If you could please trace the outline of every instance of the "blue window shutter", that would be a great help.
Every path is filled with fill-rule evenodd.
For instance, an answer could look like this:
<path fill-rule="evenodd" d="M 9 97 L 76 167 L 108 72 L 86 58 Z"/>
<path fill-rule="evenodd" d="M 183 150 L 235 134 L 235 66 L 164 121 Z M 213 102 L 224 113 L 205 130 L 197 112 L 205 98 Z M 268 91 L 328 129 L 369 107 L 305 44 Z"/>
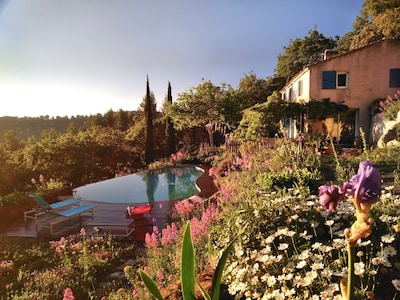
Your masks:
<path fill-rule="evenodd" d="M 336 71 L 323 71 L 322 76 L 322 88 L 325 89 L 335 89 L 336 87 Z"/>
<path fill-rule="evenodd" d="M 390 73 L 389 86 L 390 88 L 399 87 L 400 87 L 400 69 L 390 69 Z"/>

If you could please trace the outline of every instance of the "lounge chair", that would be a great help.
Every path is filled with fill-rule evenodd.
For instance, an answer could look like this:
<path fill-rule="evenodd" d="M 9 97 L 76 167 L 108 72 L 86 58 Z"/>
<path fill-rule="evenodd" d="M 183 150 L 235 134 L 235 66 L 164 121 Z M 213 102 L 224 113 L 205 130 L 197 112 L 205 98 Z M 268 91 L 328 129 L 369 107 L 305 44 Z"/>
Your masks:
<path fill-rule="evenodd" d="M 37 219 L 37 217 L 51 210 L 57 210 L 69 208 L 73 206 L 76 206 L 80 204 L 80 200 L 72 198 L 57 202 L 50 204 L 44 199 L 39 195 L 35 193 L 29 193 L 29 196 L 33 198 L 37 204 L 37 207 L 30 210 L 24 212 L 24 220 L 26 223 L 28 218 Z"/>
<path fill-rule="evenodd" d="M 82 227 L 81 216 L 83 213 L 90 212 L 91 214 L 91 218 L 93 221 L 93 213 L 94 205 L 74 205 L 72 200 L 80 201 L 75 199 L 71 199 L 60 201 L 65 203 L 56 205 L 58 202 L 53 204 L 48 204 L 43 198 L 36 194 L 30 194 L 31 197 L 37 202 L 40 207 L 39 213 L 35 215 L 36 227 L 37 233 L 39 225 L 41 225 L 44 227 L 49 227 L 52 235 L 54 232 L 54 226 L 65 221 L 77 216 L 79 217 L 80 224 Z"/>

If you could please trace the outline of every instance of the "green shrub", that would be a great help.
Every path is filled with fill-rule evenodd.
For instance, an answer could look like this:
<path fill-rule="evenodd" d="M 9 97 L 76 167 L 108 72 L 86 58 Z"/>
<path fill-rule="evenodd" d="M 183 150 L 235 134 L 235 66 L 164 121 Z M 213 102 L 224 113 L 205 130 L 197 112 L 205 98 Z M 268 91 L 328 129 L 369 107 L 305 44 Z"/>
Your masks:
<path fill-rule="evenodd" d="M 13 193 L 5 195 L 6 196 L 0 196 L 0 210 L 3 206 L 4 207 L 17 204 L 26 203 L 30 199 L 25 192 L 13 192 Z"/>
<path fill-rule="evenodd" d="M 313 190 L 315 190 L 320 181 L 322 177 L 320 172 L 317 170 L 311 171 L 306 168 L 302 168 L 298 173 L 293 170 L 286 170 L 282 172 L 275 175 L 270 172 L 263 172 L 258 175 L 256 179 L 256 182 L 262 190 L 271 191 L 280 189 L 285 188 L 291 188 L 297 185 L 304 185 L 309 187 Z"/>

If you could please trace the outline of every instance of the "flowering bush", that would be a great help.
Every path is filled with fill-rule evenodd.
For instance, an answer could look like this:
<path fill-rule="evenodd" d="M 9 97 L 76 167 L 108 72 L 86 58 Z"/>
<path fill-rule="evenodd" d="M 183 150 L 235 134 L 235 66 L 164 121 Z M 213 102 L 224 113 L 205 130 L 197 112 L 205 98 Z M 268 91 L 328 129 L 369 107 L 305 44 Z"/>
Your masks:
<path fill-rule="evenodd" d="M 63 183 L 61 182 L 56 181 L 55 179 L 51 178 L 48 180 L 46 180 L 44 176 L 41 174 L 40 174 L 37 181 L 33 176 L 31 179 L 31 183 L 36 190 L 39 191 L 39 190 L 48 191 L 53 190 L 60 189 L 63 187 Z"/>
<path fill-rule="evenodd" d="M 396 120 L 397 116 L 400 111 L 400 103 L 399 99 L 400 95 L 400 90 L 398 91 L 397 91 L 393 97 L 389 96 L 384 100 L 381 100 L 379 103 L 380 116 L 382 116 L 384 120 L 390 121 L 391 120 Z"/>
<path fill-rule="evenodd" d="M 109 270 L 110 264 L 116 260 L 121 255 L 120 251 L 109 237 L 94 237 L 86 238 L 85 230 L 81 230 L 80 235 L 76 237 L 72 236 L 55 241 L 46 241 L 38 242 L 24 253 L 22 249 L 11 246 L 9 250 L 3 248 L 4 261 L 0 261 L 0 295 L 8 294 L 8 299 L 53 299 L 56 295 L 60 300 L 64 294 L 64 299 L 89 299 L 94 293 L 94 287 L 97 282 L 97 276 Z M 20 258 L 25 258 L 25 261 Z"/>
<path fill-rule="evenodd" d="M 228 211 L 232 211 L 236 207 L 236 218 L 233 212 L 231 219 L 224 215 L 224 222 L 213 231 L 216 235 L 213 244 L 217 253 L 231 237 L 234 231 L 248 225 L 248 234 L 244 234 L 234 250 L 234 254 L 226 270 L 224 278 L 231 294 L 249 299 L 341 299 L 339 288 L 340 279 L 348 277 L 345 230 L 353 221 L 355 209 L 350 200 L 344 199 L 338 204 L 336 214 L 321 209 L 317 195 L 303 195 L 298 189 L 285 192 L 274 192 L 270 194 L 263 194 L 242 206 L 235 195 L 231 200 Z M 395 287 L 386 283 L 399 279 L 394 274 L 399 274 L 398 255 L 399 244 L 398 235 L 400 220 L 397 212 L 400 208 L 399 197 L 395 197 L 387 190 L 384 195 L 386 200 L 375 205 L 374 215 L 382 215 L 371 229 L 372 233 L 368 240 L 360 241 L 356 244 L 357 261 L 355 265 L 356 283 L 356 294 L 365 297 L 374 293 L 382 296 L 382 290 L 394 297 Z M 228 221 L 230 231 L 222 230 L 223 227 L 227 228 Z M 383 211 L 383 207 L 388 206 L 392 207 Z"/>

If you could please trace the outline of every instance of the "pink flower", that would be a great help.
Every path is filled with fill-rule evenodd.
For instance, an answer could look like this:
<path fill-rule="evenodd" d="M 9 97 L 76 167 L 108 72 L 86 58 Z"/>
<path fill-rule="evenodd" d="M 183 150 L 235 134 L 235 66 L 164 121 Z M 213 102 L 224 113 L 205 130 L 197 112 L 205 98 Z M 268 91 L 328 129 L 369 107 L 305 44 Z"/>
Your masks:
<path fill-rule="evenodd" d="M 174 242 L 179 232 L 176 222 L 172 222 L 171 225 L 167 225 L 167 227 L 163 229 L 162 230 L 161 244 L 164 245 L 170 244 Z"/>
<path fill-rule="evenodd" d="M 201 220 L 204 224 L 208 226 L 209 225 L 214 221 L 220 220 L 219 219 L 219 217 L 217 209 L 215 204 L 211 204 L 210 206 L 203 211 L 202 215 Z"/>
<path fill-rule="evenodd" d="M 208 172 L 209 176 L 211 176 L 215 175 L 216 171 L 214 168 L 210 168 Z"/>
<path fill-rule="evenodd" d="M 345 192 L 342 192 L 340 188 L 336 185 L 326 186 L 328 185 L 324 185 L 319 187 L 319 194 L 320 202 L 323 208 L 330 211 L 334 212 L 337 208 L 339 203 L 344 197 Z"/>
<path fill-rule="evenodd" d="M 39 176 L 39 180 L 42 184 L 45 180 L 45 179 L 43 175 L 41 173 Z"/>
<path fill-rule="evenodd" d="M 71 246 L 71 248 L 75 249 L 79 249 L 81 247 L 81 243 L 79 242 L 76 243 Z"/>
<path fill-rule="evenodd" d="M 132 297 L 136 298 L 139 294 L 139 293 L 135 288 L 132 292 Z"/>
<path fill-rule="evenodd" d="M 163 281 L 165 279 L 163 273 L 164 272 L 160 269 L 158 269 L 157 272 L 156 276 L 158 280 Z"/>
<path fill-rule="evenodd" d="M 31 178 L 31 182 L 32 184 L 36 184 L 36 179 L 35 178 Z"/>
<path fill-rule="evenodd" d="M 61 254 L 63 252 L 61 248 L 60 247 L 56 247 L 55 250 L 57 253 Z"/>
<path fill-rule="evenodd" d="M 71 289 L 69 288 L 68 288 L 64 291 L 63 300 L 75 300 L 75 298 Z"/>
<path fill-rule="evenodd" d="M 148 248 L 152 248 L 157 247 L 158 243 L 157 235 L 154 233 L 151 234 L 147 233 L 145 235 L 145 243 Z"/>
<path fill-rule="evenodd" d="M 202 237 L 205 237 L 208 233 L 208 231 L 207 226 L 196 217 L 193 217 L 190 221 L 190 225 L 192 238 L 194 243 L 196 243 L 200 241 Z"/>
<path fill-rule="evenodd" d="M 80 233 L 80 235 L 85 236 L 86 235 L 86 231 L 85 228 L 81 228 Z"/>
<path fill-rule="evenodd" d="M 172 274 L 171 273 L 168 277 L 168 281 L 173 281 L 175 278 L 176 277 Z"/>
<path fill-rule="evenodd" d="M 153 233 L 158 234 L 159 232 L 159 230 L 157 226 L 153 226 Z"/>

